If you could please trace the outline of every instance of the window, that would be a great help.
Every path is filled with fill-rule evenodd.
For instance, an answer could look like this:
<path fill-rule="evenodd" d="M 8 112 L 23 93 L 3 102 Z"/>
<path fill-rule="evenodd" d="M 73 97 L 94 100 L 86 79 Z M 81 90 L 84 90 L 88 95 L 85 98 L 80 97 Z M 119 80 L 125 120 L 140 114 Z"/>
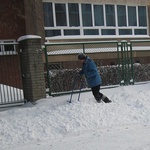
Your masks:
<path fill-rule="evenodd" d="M 82 16 L 83 26 L 92 26 L 92 14 L 91 5 L 89 4 L 84 4 L 80 5 L 82 6 Z"/>
<path fill-rule="evenodd" d="M 80 26 L 79 15 L 79 9 L 78 4 L 69 3 L 68 5 L 69 17 L 69 24 L 70 28 L 72 26 Z"/>
<path fill-rule="evenodd" d="M 95 22 L 95 26 L 104 26 L 104 18 L 103 9 L 103 5 L 94 5 L 94 16 Z"/>
<path fill-rule="evenodd" d="M 46 27 L 51 26 L 49 27 L 54 27 L 53 16 L 53 14 L 52 3 L 45 3 L 43 4 L 44 14 L 44 24 Z"/>
<path fill-rule="evenodd" d="M 115 35 L 116 33 L 115 34 L 115 29 L 102 29 L 102 35 Z"/>
<path fill-rule="evenodd" d="M 119 35 L 132 35 L 132 29 L 119 29 Z"/>
<path fill-rule="evenodd" d="M 14 51 L 15 51 L 15 49 L 14 45 L 10 44 L 7 43 L 12 43 L 10 42 L 3 42 L 8 44 L 8 45 L 3 44 L 5 45 L 3 45 L 4 47 L 5 52 Z"/>
<path fill-rule="evenodd" d="M 136 11 L 136 7 L 132 6 L 129 6 L 128 9 L 128 16 L 129 22 L 129 26 L 137 26 L 137 22 Z"/>
<path fill-rule="evenodd" d="M 138 9 L 138 14 L 139 22 L 139 26 L 142 26 L 146 27 L 147 25 L 146 12 L 146 7 L 142 6 L 139 6 Z"/>
<path fill-rule="evenodd" d="M 7 55 L 12 54 L 16 54 L 16 45 L 15 40 L 1 40 L 0 43 L 0 55 Z"/>
<path fill-rule="evenodd" d="M 68 30 L 64 30 L 64 35 L 80 35 L 80 30 L 75 29 L 77 30 L 66 29 Z"/>
<path fill-rule="evenodd" d="M 147 35 L 147 30 L 145 29 L 135 29 L 135 35 Z"/>
<path fill-rule="evenodd" d="M 137 6 L 117 5 L 109 4 L 75 3 L 69 3 L 43 2 L 44 13 L 44 17 L 45 31 L 46 39 L 54 37 L 61 38 L 65 36 L 71 37 L 72 36 L 97 36 L 102 37 L 107 35 L 114 36 L 119 36 L 128 35 L 133 36 L 140 35 L 144 36 L 148 35 L 147 7 L 145 6 Z"/>
<path fill-rule="evenodd" d="M 66 26 L 67 25 L 66 16 L 66 8 L 65 4 L 55 4 L 55 8 L 56 18 L 56 25 L 59 26 Z"/>
<path fill-rule="evenodd" d="M 84 35 L 99 35 L 99 33 L 97 29 L 84 29 Z"/>
<path fill-rule="evenodd" d="M 118 22 L 118 26 L 127 26 L 126 15 L 126 7 L 123 5 L 117 5 L 117 12 Z"/>
<path fill-rule="evenodd" d="M 115 14 L 114 5 L 105 5 L 106 15 L 106 25 L 109 26 L 115 26 Z"/>
<path fill-rule="evenodd" d="M 60 36 L 61 35 L 61 31 L 59 30 L 45 30 L 45 36 L 47 37 Z"/>

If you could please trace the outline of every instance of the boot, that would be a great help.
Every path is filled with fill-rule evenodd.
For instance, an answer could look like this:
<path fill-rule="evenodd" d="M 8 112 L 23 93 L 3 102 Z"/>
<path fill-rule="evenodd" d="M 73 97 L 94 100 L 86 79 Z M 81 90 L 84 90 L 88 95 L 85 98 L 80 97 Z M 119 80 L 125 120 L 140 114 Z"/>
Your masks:
<path fill-rule="evenodd" d="M 99 103 L 101 103 L 101 98 L 96 98 L 95 96 L 96 101 Z"/>
<path fill-rule="evenodd" d="M 103 94 L 102 99 L 105 103 L 110 103 L 111 101 L 112 100 L 108 100 L 110 99 L 104 95 Z"/>

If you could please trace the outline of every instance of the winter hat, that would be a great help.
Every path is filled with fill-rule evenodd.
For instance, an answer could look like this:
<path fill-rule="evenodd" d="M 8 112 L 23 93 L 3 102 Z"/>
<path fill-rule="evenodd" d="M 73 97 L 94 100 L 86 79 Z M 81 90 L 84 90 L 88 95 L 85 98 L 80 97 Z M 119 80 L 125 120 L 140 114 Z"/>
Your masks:
<path fill-rule="evenodd" d="M 86 59 L 86 55 L 83 53 L 79 53 L 78 55 L 78 59 L 81 60 Z"/>

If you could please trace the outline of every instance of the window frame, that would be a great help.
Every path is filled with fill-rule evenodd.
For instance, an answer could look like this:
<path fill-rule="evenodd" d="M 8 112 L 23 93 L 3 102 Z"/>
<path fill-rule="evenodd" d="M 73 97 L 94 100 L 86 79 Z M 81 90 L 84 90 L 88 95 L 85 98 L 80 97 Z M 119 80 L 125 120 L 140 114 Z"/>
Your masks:
<path fill-rule="evenodd" d="M 126 26 L 119 26 L 118 21 L 118 16 L 117 7 L 118 5 L 121 6 L 120 4 L 106 4 L 88 3 L 84 3 L 70 2 L 66 3 L 60 2 L 51 2 L 52 4 L 53 10 L 53 14 L 55 14 L 55 8 L 54 10 L 55 3 L 56 4 L 65 4 L 66 8 L 66 26 L 57 26 L 56 19 L 55 15 L 54 16 L 54 27 L 44 27 L 45 30 L 60 30 L 60 36 L 56 35 L 57 36 L 46 37 L 46 39 L 53 38 L 68 38 L 85 37 L 85 38 L 90 36 L 102 38 L 106 36 L 108 37 L 108 35 L 102 35 L 102 30 L 106 30 L 108 29 L 115 30 L 115 35 L 111 35 L 114 37 L 114 36 L 118 36 L 122 37 L 123 36 L 128 36 L 126 35 L 120 35 L 119 32 L 120 30 L 131 29 L 132 31 L 132 35 L 131 33 L 130 37 L 138 36 L 147 37 L 149 29 L 148 28 L 148 10 L 147 6 L 141 5 L 136 5 L 132 6 L 135 7 L 136 11 L 136 19 L 137 25 L 135 26 L 129 26 L 128 9 L 128 7 L 133 7 L 129 5 L 123 5 L 122 3 L 122 6 L 125 6 L 126 14 Z M 69 4 L 78 4 L 79 12 L 79 22 L 80 26 L 70 26 L 69 13 L 69 9 L 68 11 Z M 92 21 L 92 26 L 83 26 L 82 13 L 82 4 L 89 4 L 91 5 Z M 106 23 L 106 5 L 112 5 L 114 6 L 115 26 L 107 26 Z M 104 21 L 103 25 L 95 25 L 95 20 L 94 15 L 95 17 L 94 10 L 95 12 L 94 7 L 95 6 L 103 7 L 103 15 Z M 140 6 L 145 7 L 146 11 L 146 17 L 145 15 L 146 20 L 146 24 L 147 23 L 145 27 L 143 26 L 139 26 L 139 22 L 138 9 Z M 64 32 L 66 30 L 80 30 L 80 35 L 65 35 Z M 89 30 L 92 29 L 100 31 L 98 35 L 85 35 L 84 32 L 85 30 Z M 142 31 L 146 30 L 147 33 L 142 35 L 143 34 L 136 35 L 134 31 L 138 29 Z M 111 36 L 110 34 L 109 36 Z"/>

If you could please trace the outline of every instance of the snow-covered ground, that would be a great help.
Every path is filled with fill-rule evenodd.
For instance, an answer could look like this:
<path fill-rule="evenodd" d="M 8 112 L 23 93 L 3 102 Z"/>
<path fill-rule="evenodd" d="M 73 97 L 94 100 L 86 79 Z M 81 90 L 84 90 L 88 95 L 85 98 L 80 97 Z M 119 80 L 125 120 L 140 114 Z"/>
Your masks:
<path fill-rule="evenodd" d="M 67 102 L 71 95 L 67 95 L 58 97 L 50 97 L 46 99 L 38 100 L 36 105 L 28 103 L 23 106 L 6 109 L 0 109 L 0 150 L 149 150 L 150 148 L 150 82 L 148 82 L 144 84 L 117 87 L 115 88 L 106 89 L 100 90 L 112 100 L 112 103 L 104 104 L 106 103 L 96 103 L 91 92 L 82 93 L 79 102 L 77 100 L 77 93 L 73 97 L 72 103 Z"/>

